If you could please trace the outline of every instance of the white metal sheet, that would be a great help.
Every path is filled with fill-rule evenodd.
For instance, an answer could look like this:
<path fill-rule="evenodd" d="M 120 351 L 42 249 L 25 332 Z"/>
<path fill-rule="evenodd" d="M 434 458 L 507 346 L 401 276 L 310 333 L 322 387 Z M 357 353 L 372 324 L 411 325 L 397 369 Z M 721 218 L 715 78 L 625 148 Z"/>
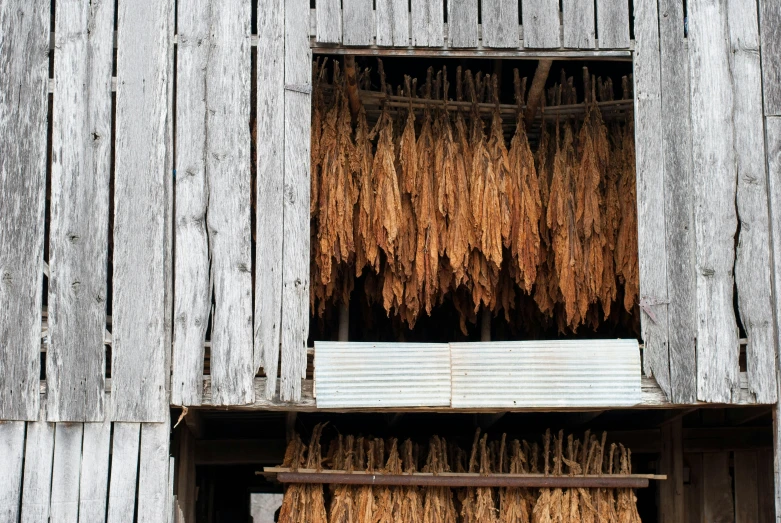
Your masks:
<path fill-rule="evenodd" d="M 616 407 L 637 405 L 641 400 L 641 364 L 638 340 L 549 340 L 479 343 L 451 343 L 452 385 L 452 408 L 509 408 Z"/>
<path fill-rule="evenodd" d="M 433 407 L 450 406 L 450 352 L 447 344 L 398 343 L 315 342 L 315 377 L 316 403 L 318 408 L 371 408 L 428 406 Z"/>

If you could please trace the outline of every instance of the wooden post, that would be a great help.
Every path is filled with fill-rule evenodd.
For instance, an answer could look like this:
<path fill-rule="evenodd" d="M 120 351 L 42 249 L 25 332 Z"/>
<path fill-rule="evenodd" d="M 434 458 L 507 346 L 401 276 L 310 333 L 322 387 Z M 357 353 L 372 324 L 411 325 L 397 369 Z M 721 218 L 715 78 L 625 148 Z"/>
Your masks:
<path fill-rule="evenodd" d="M 660 474 L 666 474 L 668 479 L 660 483 L 659 510 L 661 523 L 671 523 L 684 521 L 683 472 L 683 447 L 682 424 L 681 417 L 661 425 L 661 461 Z"/>
<path fill-rule="evenodd" d="M 525 120 L 527 130 L 529 129 L 543 100 L 545 90 L 545 86 L 553 61 L 550 59 L 539 60 L 532 83 L 527 101 Z"/>

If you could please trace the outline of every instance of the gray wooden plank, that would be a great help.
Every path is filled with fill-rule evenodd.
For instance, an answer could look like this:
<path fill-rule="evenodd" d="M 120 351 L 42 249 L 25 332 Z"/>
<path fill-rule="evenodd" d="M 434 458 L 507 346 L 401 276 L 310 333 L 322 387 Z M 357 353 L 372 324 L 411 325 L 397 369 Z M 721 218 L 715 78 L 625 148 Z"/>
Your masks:
<path fill-rule="evenodd" d="M 207 226 L 214 297 L 210 368 L 212 381 L 218 404 L 239 405 L 253 402 L 253 358 L 250 187 L 250 137 L 248 124 L 250 85 L 250 64 L 251 0 L 232 0 L 212 3 L 209 9 L 211 42 L 205 74 L 207 96 L 206 143 L 205 157 L 208 192 Z"/>
<path fill-rule="evenodd" d="M 600 49 L 622 49 L 630 47 L 629 17 L 628 4 L 628 0 L 596 0 L 597 20 L 597 41 Z"/>
<path fill-rule="evenodd" d="M 50 517 L 50 523 L 65 523 L 78 521 L 79 504 L 79 492 L 83 435 L 84 423 L 66 423 L 62 422 L 56 424 L 52 475 Z"/>
<path fill-rule="evenodd" d="M 694 188 L 692 184 L 690 108 L 689 103 L 689 65 L 687 48 L 684 39 L 683 4 L 678 0 L 659 0 L 659 21 L 661 61 L 662 128 L 664 154 L 664 169 L 665 223 L 667 258 L 670 381 L 671 385 L 671 401 L 677 403 L 691 403 L 696 401 L 696 300 L 694 244 Z"/>
<path fill-rule="evenodd" d="M 49 519 L 49 510 L 52 475 L 52 462 L 54 447 L 54 440 L 55 424 L 43 421 L 28 423 L 25 444 L 25 454 L 22 493 L 21 523 L 47 523 Z"/>
<path fill-rule="evenodd" d="M 737 227 L 735 203 L 737 183 L 732 118 L 734 101 L 731 85 L 726 4 L 717 0 L 690 0 L 688 4 L 689 28 L 688 34 L 691 102 L 693 183 L 695 195 L 695 246 L 696 268 L 698 400 L 728 403 L 739 387 L 738 374 L 738 331 L 733 305 L 733 270 L 735 259 L 734 239 Z"/>
<path fill-rule="evenodd" d="M 341 43 L 342 35 L 342 13 L 340 0 L 321 0 L 317 2 L 316 11 L 316 41 L 319 43 Z"/>
<path fill-rule="evenodd" d="M 710 452 L 702 454 L 703 458 L 702 486 L 703 490 L 703 519 L 709 523 L 733 523 L 735 520 L 731 479 L 729 471 L 730 452 Z"/>
<path fill-rule="evenodd" d="M 735 129 L 734 146 L 737 171 L 737 215 L 740 225 L 735 257 L 734 273 L 740 318 L 747 335 L 746 359 L 749 391 L 762 403 L 775 403 L 777 395 L 776 370 L 776 342 L 774 330 L 771 265 L 769 212 L 762 101 L 762 75 L 760 65 L 759 33 L 755 0 L 728 0 L 728 17 L 730 48 L 730 79 L 732 83 L 734 106 L 732 121 Z"/>
<path fill-rule="evenodd" d="M 635 126 L 638 220 L 638 237 L 641 315 L 641 334 L 645 344 L 643 355 L 645 373 L 653 376 L 667 397 L 671 397 L 668 343 L 668 325 L 667 262 L 665 216 L 664 174 L 664 164 L 658 160 L 663 157 L 661 113 L 660 53 L 657 2 L 638 2 L 634 5 L 636 39 L 634 69 L 635 93 Z"/>
<path fill-rule="evenodd" d="M 105 521 L 108 495 L 109 462 L 111 431 L 111 422 L 107 421 L 103 423 L 85 423 L 84 427 L 80 485 L 79 490 L 79 510 L 78 519 L 79 523 L 101 523 Z"/>
<path fill-rule="evenodd" d="M 309 45 L 306 19 L 295 14 L 305 11 L 308 5 L 307 0 L 285 0 L 285 83 L 284 218 L 282 320 L 281 343 L 282 356 L 280 396 L 283 401 L 298 401 L 301 396 L 301 381 L 306 372 L 306 349 L 309 321 L 309 278 L 310 242 L 309 228 L 310 198 L 310 136 L 311 114 L 311 52 Z"/>
<path fill-rule="evenodd" d="M 65 0 L 59 2 L 56 11 L 54 98 L 58 101 L 53 106 L 52 160 L 48 319 L 50 341 L 47 353 L 47 411 L 49 421 L 103 421 L 106 352 L 104 342 L 106 323 L 109 192 L 111 144 L 111 113 L 114 3 L 107 0 L 91 2 Z"/>
<path fill-rule="evenodd" d="M 595 39 L 596 34 L 595 29 L 595 9 L 594 2 L 583 2 L 579 0 L 563 0 L 562 4 L 563 38 L 562 44 L 564 48 L 585 49 L 590 49 L 595 48 L 596 44 Z"/>
<path fill-rule="evenodd" d="M 518 0 L 482 0 L 482 47 L 501 48 L 519 48 L 520 41 Z M 449 18 L 448 34 L 450 37 L 452 25 Z"/>
<path fill-rule="evenodd" d="M 778 402 L 773 408 L 772 414 L 773 424 L 773 465 L 772 465 L 774 480 L 774 505 L 776 517 L 774 521 L 778 522 L 777 518 L 781 513 L 781 431 L 780 416 L 781 402 Z M 770 118 L 767 119 L 769 123 Z"/>
<path fill-rule="evenodd" d="M 444 21 L 443 0 L 413 0 L 411 3 L 411 31 L 412 45 L 416 47 L 440 47 L 444 45 Z"/>
<path fill-rule="evenodd" d="M 759 515 L 758 476 L 757 451 L 734 451 L 734 480 L 735 490 L 734 494 L 735 512 L 735 523 L 758 523 Z"/>
<path fill-rule="evenodd" d="M 285 0 L 258 0 L 257 97 L 257 143 L 256 224 L 254 369 L 264 367 L 266 375 L 276 377 L 278 370 L 281 328 L 283 257 L 283 210 L 285 115 L 284 41 L 285 35 Z M 266 397 L 276 397 L 276 379 L 267 381 Z"/>
<path fill-rule="evenodd" d="M 176 167 L 179 174 L 176 179 L 176 200 L 175 235 L 178 254 L 175 258 L 174 342 L 172 356 L 171 403 L 177 405 L 200 405 L 204 362 L 204 345 L 211 304 L 209 242 L 206 227 L 208 191 L 205 160 L 206 148 L 206 112 L 207 88 L 204 80 L 210 48 L 209 21 L 209 0 L 182 0 L 177 5 L 178 13 L 177 90 Z"/>
<path fill-rule="evenodd" d="M 21 421 L 0 421 L 0 461 L 3 465 L 4 476 L 0 486 L 0 523 L 16 523 L 19 519 L 19 512 L 22 493 L 22 480 L 26 423 Z"/>
<path fill-rule="evenodd" d="M 376 0 L 376 44 L 379 46 L 389 46 L 406 47 L 410 45 L 409 24 L 409 19 L 410 15 L 407 0 Z"/>
<path fill-rule="evenodd" d="M 561 46 L 560 37 L 559 0 L 522 0 L 523 47 L 528 48 L 557 48 Z"/>
<path fill-rule="evenodd" d="M 461 0 L 447 2 L 448 16 L 448 41 L 447 43 L 449 48 L 469 48 L 478 46 L 478 0 Z M 518 36 L 519 30 L 517 17 L 516 13 L 515 20 L 515 47 L 518 47 Z M 483 37 L 485 40 L 485 2 L 483 5 Z M 514 0 L 516 7 L 517 14 L 517 0 Z M 499 3 L 502 0 L 491 0 Z M 482 45 L 487 45 L 484 40 Z"/>
<path fill-rule="evenodd" d="M 168 209 L 171 171 L 170 116 L 170 84 L 172 78 L 173 0 L 143 0 L 133 3 L 120 3 L 118 16 L 115 170 L 115 188 L 112 331 L 112 395 L 114 421 L 163 421 L 168 415 L 167 383 L 169 352 L 166 320 L 167 284 Z"/>
<path fill-rule="evenodd" d="M 169 493 L 168 492 L 169 450 L 170 434 L 168 421 L 161 423 L 141 423 L 141 440 L 139 462 L 137 523 L 156 523 L 160 521 L 162 515 L 167 514 Z"/>
<path fill-rule="evenodd" d="M 373 41 L 373 27 L 374 25 L 373 0 L 343 0 L 343 25 L 342 44 L 348 46 L 365 46 L 372 45 Z"/>
<path fill-rule="evenodd" d="M 0 259 L 0 342 L 0 419 L 36 420 L 39 412 L 40 348 L 46 164 L 49 25 L 50 3 L 21 0 L 7 0 L 0 3 L 0 61 L 3 71 L 0 75 L 0 192 Z"/>
<path fill-rule="evenodd" d="M 761 36 L 761 54 L 763 78 L 764 102 L 764 110 L 766 115 L 781 115 L 781 4 L 776 0 L 759 0 Z"/>
<path fill-rule="evenodd" d="M 113 426 L 110 481 L 109 485 L 108 506 L 106 522 L 111 523 L 124 523 L 133 521 L 135 508 L 138 463 L 139 455 L 140 423 L 131 423 L 115 422 Z"/>

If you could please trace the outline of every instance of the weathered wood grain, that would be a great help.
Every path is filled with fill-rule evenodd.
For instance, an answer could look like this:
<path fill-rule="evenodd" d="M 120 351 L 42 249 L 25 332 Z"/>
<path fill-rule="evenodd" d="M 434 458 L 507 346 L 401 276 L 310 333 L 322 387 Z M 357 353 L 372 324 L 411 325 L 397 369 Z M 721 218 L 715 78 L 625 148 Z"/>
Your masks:
<path fill-rule="evenodd" d="M 0 523 L 16 523 L 19 519 L 20 500 L 22 495 L 22 480 L 26 423 L 21 421 L 0 421 L 0 461 L 3 465 L 4 476 L 0 484 Z"/>
<path fill-rule="evenodd" d="M 444 45 L 444 19 L 443 0 L 415 0 L 411 2 L 411 19 L 412 45 L 418 47 L 440 47 Z"/>
<path fill-rule="evenodd" d="M 56 14 L 54 99 L 52 160 L 48 319 L 50 341 L 46 359 L 48 391 L 47 408 L 49 421 L 102 421 L 106 354 L 104 343 L 106 322 L 109 190 L 111 143 L 111 79 L 112 71 L 114 3 L 107 0 L 89 2 L 66 0 L 58 3 Z"/>
<path fill-rule="evenodd" d="M 758 523 L 759 517 L 758 475 L 757 451 L 735 451 L 734 456 L 735 518 L 735 523 Z"/>
<path fill-rule="evenodd" d="M 81 466 L 81 476 L 79 490 L 79 523 L 101 523 L 105 521 L 108 495 L 109 457 L 111 433 L 111 421 L 102 423 L 85 423 L 84 427 Z"/>
<path fill-rule="evenodd" d="M 501 48 L 516 48 L 520 46 L 519 15 L 518 0 L 482 0 L 482 47 Z M 449 18 L 448 33 L 450 38 L 452 25 Z"/>
<path fill-rule="evenodd" d="M 118 22 L 115 169 L 115 188 L 112 331 L 112 395 L 114 419 L 118 421 L 162 421 L 168 417 L 167 383 L 169 352 L 166 320 L 167 284 L 168 210 L 171 169 L 170 117 L 171 113 L 170 84 L 172 78 L 173 0 L 141 0 L 136 2 L 119 4 Z"/>
<path fill-rule="evenodd" d="M 683 4 L 677 0 L 659 0 L 659 24 L 661 55 L 662 131 L 664 152 L 664 209 L 667 257 L 669 348 L 671 401 L 677 403 L 690 403 L 696 400 L 696 300 L 694 242 L 694 188 L 692 183 L 690 110 L 689 101 L 689 60 L 684 38 Z"/>
<path fill-rule="evenodd" d="M 664 165 L 660 160 L 663 156 L 661 113 L 661 76 L 658 13 L 656 2 L 638 2 L 634 4 L 636 44 L 634 66 L 635 96 L 635 124 L 638 224 L 638 241 L 640 280 L 641 332 L 645 345 L 643 355 L 645 373 L 654 376 L 667 398 L 671 397 L 668 343 L 668 298 L 664 179 Z"/>
<path fill-rule="evenodd" d="M 740 223 L 735 259 L 734 273 L 740 319 L 747 335 L 746 359 L 749 389 L 761 403 L 775 403 L 777 395 L 776 370 L 776 339 L 774 330 L 771 265 L 771 251 L 764 131 L 762 112 L 762 77 L 759 52 L 759 34 L 755 0 L 728 0 L 730 79 L 732 83 L 734 106 L 732 121 L 734 128 L 734 145 L 737 174 L 737 191 L 736 198 L 737 216 Z"/>
<path fill-rule="evenodd" d="M 317 3 L 316 41 L 322 43 L 341 43 L 342 37 L 342 13 L 340 0 L 322 0 Z"/>
<path fill-rule="evenodd" d="M 738 388 L 738 331 L 733 305 L 733 270 L 735 259 L 735 236 L 737 228 L 736 201 L 737 176 L 732 117 L 734 104 L 729 63 L 729 38 L 725 3 L 715 0 L 689 0 L 689 26 L 688 36 L 691 103 L 693 181 L 695 197 L 695 234 L 697 325 L 697 356 L 698 400 L 728 403 Z"/>
<path fill-rule="evenodd" d="M 176 165 L 177 171 L 176 183 L 175 236 L 177 253 L 175 265 L 174 343 L 172 357 L 171 403 L 177 405 L 201 405 L 200 385 L 203 375 L 204 344 L 211 304 L 209 241 L 206 229 L 208 190 L 205 160 L 206 148 L 206 107 L 207 93 L 205 77 L 210 49 L 209 18 L 209 0 L 183 0 L 177 4 L 178 13 Z"/>
<path fill-rule="evenodd" d="M 731 523 L 735 521 L 732 487 L 729 469 L 730 452 L 710 452 L 703 454 L 702 484 L 703 490 L 703 521 L 710 523 Z"/>
<path fill-rule="evenodd" d="M 266 375 L 276 377 L 279 361 L 282 303 L 283 249 L 283 192 L 285 172 L 284 164 L 285 114 L 284 40 L 285 36 L 285 0 L 258 0 L 258 31 L 257 86 L 257 146 L 256 221 L 254 369 L 264 367 Z M 271 379 L 266 394 L 271 397 L 275 396 L 276 379 Z"/>
<path fill-rule="evenodd" d="M 77 523 L 79 512 L 79 495 L 80 469 L 82 453 L 82 446 L 84 423 L 65 423 L 56 423 L 54 451 L 52 470 L 50 517 L 50 523 Z"/>
<path fill-rule="evenodd" d="M 628 0 L 596 0 L 597 20 L 597 40 L 599 48 L 604 49 L 618 49 L 629 48 L 630 42 Z"/>
<path fill-rule="evenodd" d="M 176 494 L 178 506 L 182 512 L 182 522 L 186 522 L 193 521 L 195 516 L 194 512 L 196 498 L 195 439 L 187 426 L 181 428 L 179 442 L 179 450 L 177 458 L 178 480 Z"/>
<path fill-rule="evenodd" d="M 0 77 L 0 206 L 0 333 L 0 419 L 36 420 L 39 412 L 40 346 L 46 169 L 49 30 L 50 2 L 31 2 L 23 0 L 7 0 L 0 3 L 0 62 L 2 66 Z"/>
<path fill-rule="evenodd" d="M 449 48 L 469 48 L 478 46 L 478 0 L 461 0 L 447 2 L 448 16 L 448 41 L 447 43 Z M 483 25 L 483 46 L 487 45 L 485 42 L 485 14 L 486 4 L 483 2 Z M 516 14 L 515 18 L 515 47 L 518 47 L 518 37 L 519 29 Z M 517 0 L 514 0 L 516 4 L 516 12 L 517 14 Z"/>
<path fill-rule="evenodd" d="M 25 454 L 22 492 L 21 523 L 47 523 L 49 519 L 49 510 L 52 476 L 52 462 L 54 447 L 54 440 L 55 424 L 43 421 L 28 423 L 25 444 Z"/>
<path fill-rule="evenodd" d="M 557 48 L 561 46 L 560 37 L 559 0 L 522 0 L 523 47 L 528 48 Z"/>
<path fill-rule="evenodd" d="M 111 523 L 118 523 L 133 522 L 135 508 L 140 432 L 140 424 L 116 422 L 113 426 L 112 451 L 107 517 L 106 522 Z"/>
<path fill-rule="evenodd" d="M 309 47 L 306 19 L 291 14 L 304 12 L 308 5 L 307 0 L 285 0 L 285 103 L 284 188 L 283 195 L 284 209 L 283 278 L 281 348 L 282 352 L 280 397 L 284 401 L 298 401 L 301 396 L 301 381 L 306 371 L 306 349 L 309 321 L 309 271 L 310 249 L 309 221 L 310 203 L 310 136 L 311 114 L 311 52 Z"/>
<path fill-rule="evenodd" d="M 169 469 L 169 451 L 170 435 L 168 422 L 161 423 L 141 423 L 141 439 L 139 457 L 137 523 L 157 523 L 165 519 L 170 507 L 168 503 L 169 495 L 168 473 Z"/>
<path fill-rule="evenodd" d="M 770 208 L 774 270 L 774 287 L 776 323 L 777 333 L 779 326 L 778 322 L 781 317 L 781 302 L 779 298 L 781 290 L 781 280 L 778 276 L 781 272 L 781 218 L 781 117 L 765 117 L 765 131 L 767 151 L 768 183 L 770 198 Z M 772 467 L 774 480 L 774 504 L 775 514 L 781 514 L 781 402 L 777 402 L 773 409 L 773 463 Z M 776 369 L 778 373 L 778 361 Z"/>
<path fill-rule="evenodd" d="M 775 0 L 759 0 L 761 43 L 761 52 L 764 98 L 764 111 L 766 115 L 781 116 L 781 3 Z"/>
<path fill-rule="evenodd" d="M 211 334 L 211 375 L 217 401 L 228 406 L 252 402 L 254 376 L 252 314 L 250 183 L 250 140 L 248 120 L 250 112 L 250 0 L 230 0 L 210 4 L 210 27 L 211 43 L 205 74 L 206 90 L 206 170 L 208 190 L 207 226 L 214 297 L 213 324 Z"/>
<path fill-rule="evenodd" d="M 374 23 L 373 0 L 343 0 L 343 25 L 342 44 L 348 46 L 367 46 L 373 44 L 373 27 Z"/>
<path fill-rule="evenodd" d="M 595 39 L 595 9 L 594 2 L 584 2 L 577 0 L 563 0 L 562 4 L 563 38 L 562 44 L 564 48 L 587 49 L 595 48 L 596 44 Z"/>
<path fill-rule="evenodd" d="M 376 44 L 379 46 L 396 46 L 407 47 L 410 43 L 410 35 L 408 2 L 405 0 L 376 0 Z"/>

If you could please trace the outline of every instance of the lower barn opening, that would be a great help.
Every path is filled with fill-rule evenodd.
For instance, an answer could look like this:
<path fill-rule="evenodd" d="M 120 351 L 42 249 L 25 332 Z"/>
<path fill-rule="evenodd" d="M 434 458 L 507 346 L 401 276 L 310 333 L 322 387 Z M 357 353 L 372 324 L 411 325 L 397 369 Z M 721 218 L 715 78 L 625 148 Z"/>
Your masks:
<path fill-rule="evenodd" d="M 701 521 L 704 514 L 718 514 L 726 521 L 732 521 L 749 506 L 760 522 L 773 515 L 772 448 L 771 412 L 767 407 L 732 409 L 606 411 L 542 413 L 468 413 L 458 414 L 404 413 L 247 413 L 198 411 L 197 437 L 191 424 L 182 423 L 175 433 L 173 448 L 179 462 L 191 460 L 193 474 L 178 477 L 175 489 L 183 521 L 220 523 L 252 521 L 270 523 L 277 521 L 285 492 L 292 497 L 291 484 L 280 483 L 266 467 L 284 467 L 289 442 L 299 436 L 304 447 L 301 468 L 309 467 L 309 445 L 320 432 L 317 464 L 324 470 L 374 471 L 378 475 L 392 474 L 395 466 L 403 473 L 447 470 L 495 474 L 515 471 L 544 473 L 546 432 L 550 429 L 548 453 L 549 476 L 576 476 L 585 458 L 594 473 L 605 433 L 602 474 L 607 477 L 612 444 L 615 472 L 630 470 L 634 476 L 667 475 L 668 480 L 650 480 L 647 487 L 624 492 L 621 502 L 635 508 L 640 521 L 669 520 L 677 503 L 683 507 L 686 521 Z M 478 496 L 476 489 L 455 486 L 445 489 L 452 497 L 453 521 L 506 521 L 507 489 L 495 486 Z M 359 523 L 360 499 L 366 494 L 360 485 L 314 485 L 314 490 L 322 492 L 321 519 L 312 512 L 301 512 L 296 521 Z M 404 521 L 424 520 L 429 487 L 393 487 L 390 492 L 406 489 L 418 496 L 421 504 L 408 506 Z M 578 493 L 576 509 L 583 521 L 588 521 L 589 505 L 609 503 L 608 498 L 591 488 Z M 524 508 L 528 516 L 514 521 L 535 521 L 534 507 L 546 508 L 540 498 L 545 489 L 528 487 L 524 492 Z M 386 510 L 391 521 L 399 521 L 398 507 L 385 507 L 383 487 L 374 486 L 371 493 L 373 522 L 381 510 Z M 470 512 L 479 498 L 485 512 L 478 520 Z M 572 492 L 549 492 L 555 500 Z M 582 441 L 589 441 L 591 454 L 583 452 Z M 616 512 L 620 488 L 612 493 Z M 557 449 L 560 434 L 562 438 L 561 452 Z M 680 469 L 670 466 L 679 459 Z M 481 432 L 475 445 L 476 430 Z"/>
<path fill-rule="evenodd" d="M 316 340 L 437 342 L 573 338 L 639 338 L 637 232 L 631 61 L 557 61 L 552 64 L 532 60 L 350 57 L 320 55 L 313 65 L 310 347 Z"/>

